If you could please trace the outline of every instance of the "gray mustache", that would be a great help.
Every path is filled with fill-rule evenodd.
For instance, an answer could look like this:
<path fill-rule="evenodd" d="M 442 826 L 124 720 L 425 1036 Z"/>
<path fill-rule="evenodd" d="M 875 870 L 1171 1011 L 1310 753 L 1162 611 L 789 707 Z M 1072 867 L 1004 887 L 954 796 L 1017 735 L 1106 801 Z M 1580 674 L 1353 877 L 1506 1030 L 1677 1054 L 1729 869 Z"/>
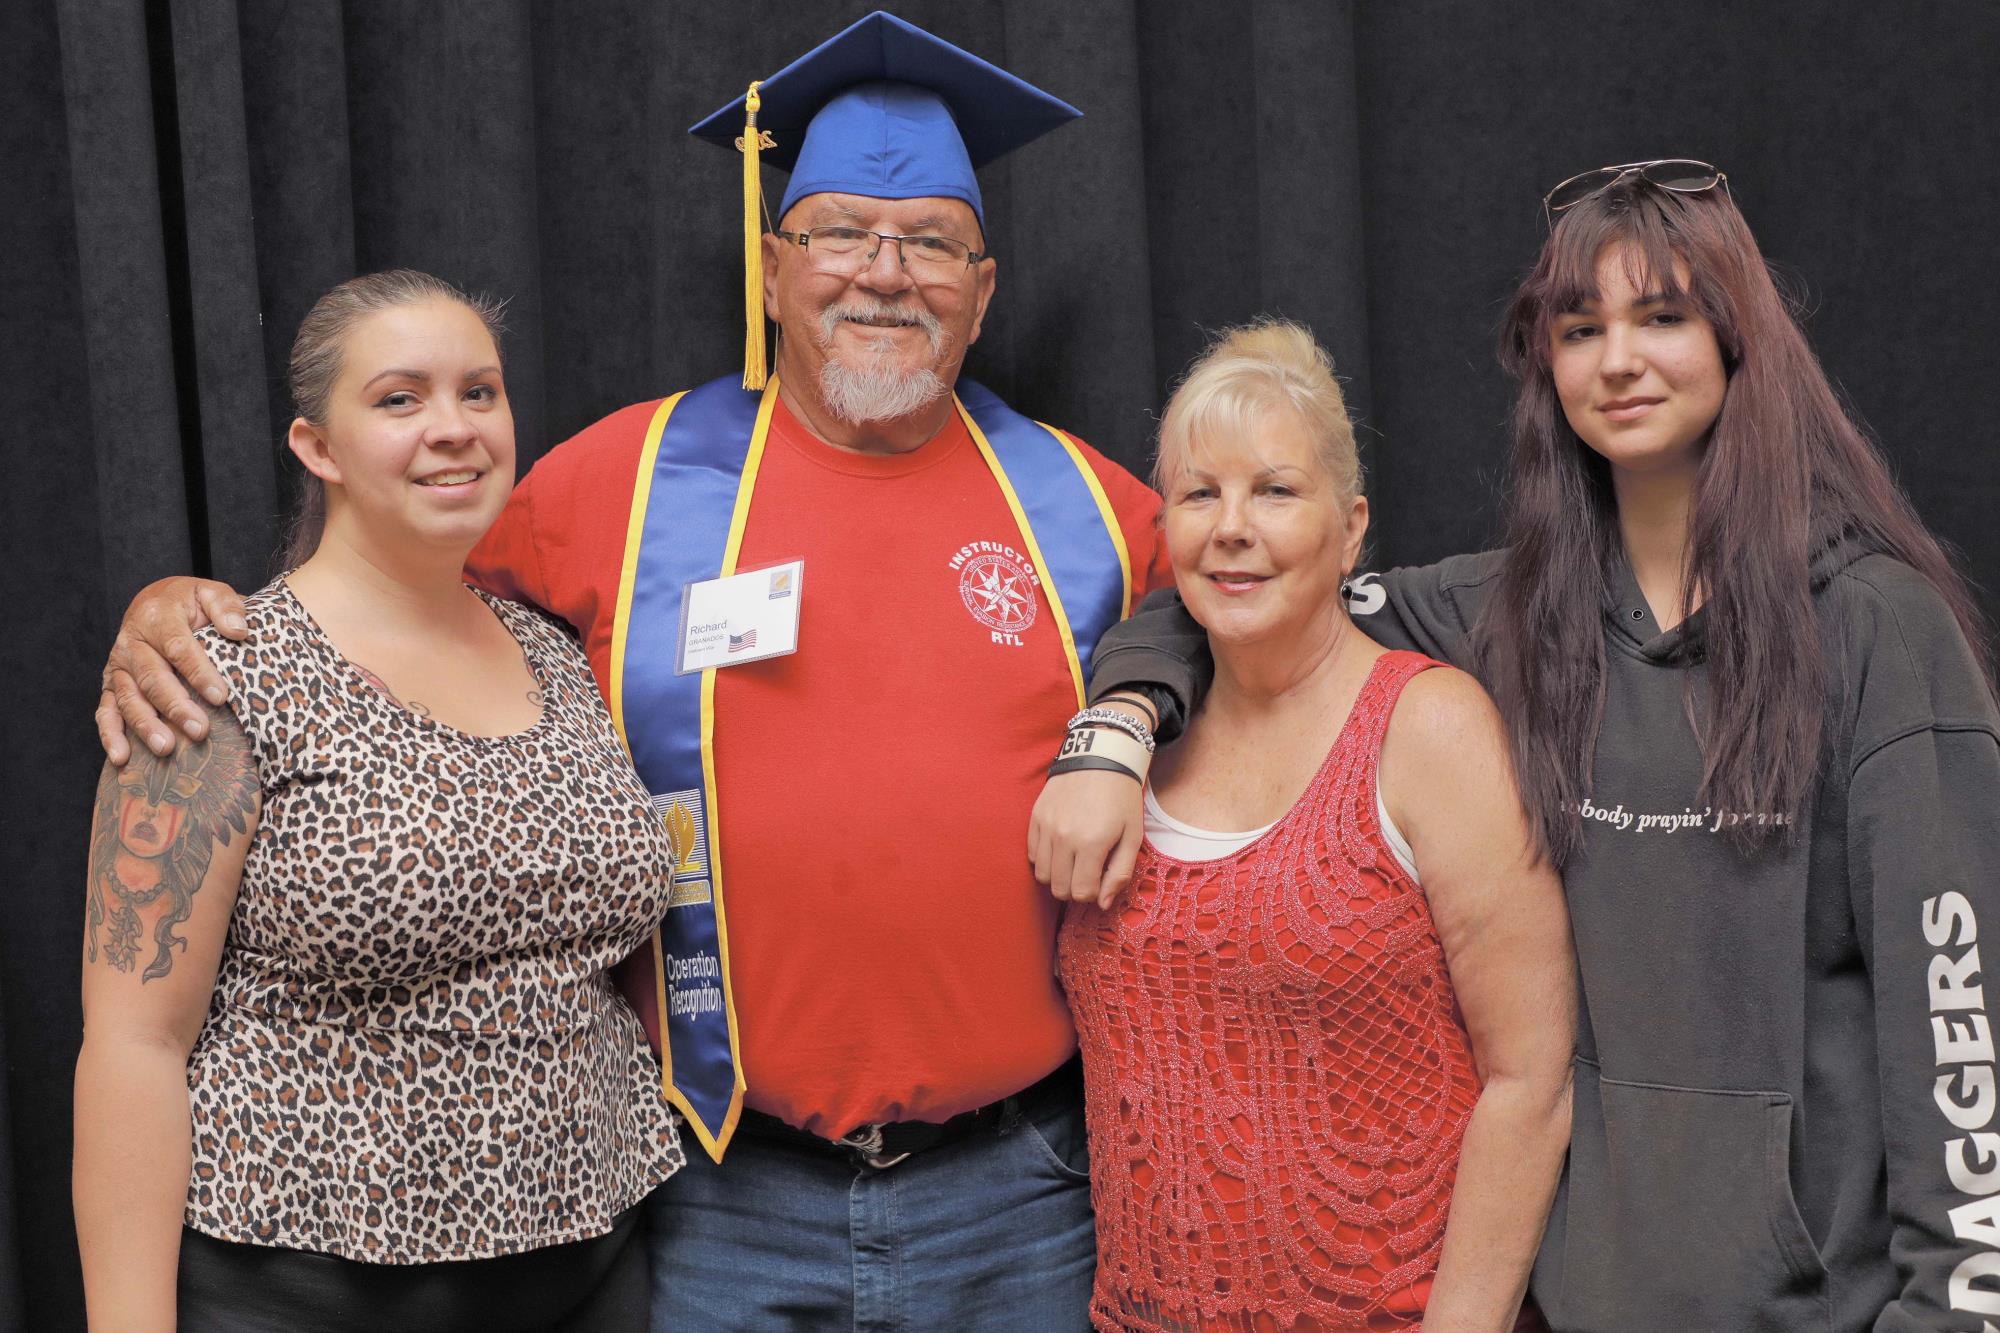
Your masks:
<path fill-rule="evenodd" d="M 820 318 L 823 344 L 830 343 L 839 324 L 845 321 L 890 323 L 899 326 L 915 326 L 923 329 L 935 348 L 941 344 L 943 333 L 941 321 L 927 309 L 862 300 L 845 302 L 825 309 Z"/>

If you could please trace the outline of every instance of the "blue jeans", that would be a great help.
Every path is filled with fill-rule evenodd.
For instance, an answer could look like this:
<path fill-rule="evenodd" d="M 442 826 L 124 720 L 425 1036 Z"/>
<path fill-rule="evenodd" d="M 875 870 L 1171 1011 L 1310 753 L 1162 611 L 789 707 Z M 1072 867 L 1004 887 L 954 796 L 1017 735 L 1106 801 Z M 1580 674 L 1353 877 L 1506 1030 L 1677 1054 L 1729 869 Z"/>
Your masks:
<path fill-rule="evenodd" d="M 738 1134 L 720 1167 L 690 1143 L 689 1164 L 648 1199 L 655 1333 L 719 1333 L 724 1330 L 838 1330 L 867 1333 L 1087 1330 L 1096 1255 L 1082 1105 L 1058 1106 L 1030 1116 L 1019 1114 L 883 1170 L 857 1165 L 844 1154 Z"/>

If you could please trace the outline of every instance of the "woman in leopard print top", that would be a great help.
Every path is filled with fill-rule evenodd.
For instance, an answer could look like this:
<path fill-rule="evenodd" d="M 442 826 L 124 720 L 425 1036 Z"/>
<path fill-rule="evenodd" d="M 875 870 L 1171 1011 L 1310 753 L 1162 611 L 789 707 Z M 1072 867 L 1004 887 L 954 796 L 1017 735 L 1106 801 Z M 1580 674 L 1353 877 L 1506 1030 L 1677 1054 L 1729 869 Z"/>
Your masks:
<path fill-rule="evenodd" d="M 203 741 L 105 769 L 93 842 L 84 963 L 86 1034 L 78 1069 L 76 1203 L 93 1327 L 200 1328 L 644 1328 L 644 1250 L 631 1243 L 636 1203 L 684 1162 L 653 1054 L 605 970 L 643 941 L 667 907 L 670 855 L 663 828 L 614 734 L 578 644 L 541 614 L 466 589 L 457 570 L 510 491 L 514 450 L 491 313 L 435 279 L 399 272 L 344 283 L 314 308 L 294 350 L 294 451 L 324 489 L 324 537 L 308 530 L 302 565 L 249 600 L 247 642 L 203 634 L 232 691 Z"/>

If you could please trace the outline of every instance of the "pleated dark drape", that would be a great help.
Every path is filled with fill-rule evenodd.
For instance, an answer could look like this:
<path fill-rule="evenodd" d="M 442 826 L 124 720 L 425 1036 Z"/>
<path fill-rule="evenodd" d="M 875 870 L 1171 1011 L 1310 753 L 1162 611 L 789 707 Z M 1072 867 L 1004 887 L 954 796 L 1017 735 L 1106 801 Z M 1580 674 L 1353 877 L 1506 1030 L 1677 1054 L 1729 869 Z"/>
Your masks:
<path fill-rule="evenodd" d="M 0 976 L 7 1094 L 0 1106 L 0 1327 L 77 1328 L 81 1309 L 67 1195 L 69 1072 L 76 1046 L 79 891 L 97 750 L 88 720 L 103 654 L 125 601 L 154 576 L 193 570 L 252 588 L 265 580 L 291 478 L 279 459 L 285 355 L 298 320 L 319 291 L 356 272 L 408 264 L 511 298 L 508 376 L 526 458 L 614 408 L 730 371 L 740 354 L 736 163 L 682 132 L 697 118 L 865 11 L 867 4 L 346 0 L 13 0 L 0 10 L 0 559 L 9 623 L 1 637 Z M 897 12 L 1075 102 L 1087 117 L 987 173 L 1000 293 L 970 373 L 1143 471 L 1154 407 L 1209 330 L 1269 310 L 1308 321 L 1334 350 L 1364 432 L 1382 561 L 1426 560 L 1489 541 L 1508 393 L 1490 351 L 1500 305 L 1543 234 L 1538 194 L 1561 176 L 1608 162 L 1686 154 L 1722 164 L 1768 252 L 1804 280 L 1815 346 L 1885 444 L 1923 511 L 1987 588 L 2000 586 L 1991 360 L 1999 339 L 2000 9 L 1972 0 L 1915 5 L 1618 1 L 1534 6 L 1415 0 L 906 0 Z"/>

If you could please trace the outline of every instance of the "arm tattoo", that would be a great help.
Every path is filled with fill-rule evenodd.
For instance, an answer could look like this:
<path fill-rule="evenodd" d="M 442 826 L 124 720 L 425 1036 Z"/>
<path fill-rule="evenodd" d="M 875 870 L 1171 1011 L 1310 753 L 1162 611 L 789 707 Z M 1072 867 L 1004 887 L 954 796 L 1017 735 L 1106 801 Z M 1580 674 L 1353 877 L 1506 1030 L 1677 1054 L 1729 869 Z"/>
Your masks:
<path fill-rule="evenodd" d="M 95 962 L 101 950 L 109 966 L 127 973 L 136 967 L 147 920 L 156 952 L 142 974 L 142 982 L 167 976 L 176 951 L 188 943 L 175 929 L 191 916 L 193 895 L 200 889 L 215 849 L 245 831 L 258 794 L 258 779 L 248 741 L 234 715 L 226 707 L 210 709 L 209 738 L 197 744 L 182 740 L 174 753 L 164 759 L 137 745 L 123 769 L 106 765 L 99 787 L 87 894 L 87 961 Z"/>

